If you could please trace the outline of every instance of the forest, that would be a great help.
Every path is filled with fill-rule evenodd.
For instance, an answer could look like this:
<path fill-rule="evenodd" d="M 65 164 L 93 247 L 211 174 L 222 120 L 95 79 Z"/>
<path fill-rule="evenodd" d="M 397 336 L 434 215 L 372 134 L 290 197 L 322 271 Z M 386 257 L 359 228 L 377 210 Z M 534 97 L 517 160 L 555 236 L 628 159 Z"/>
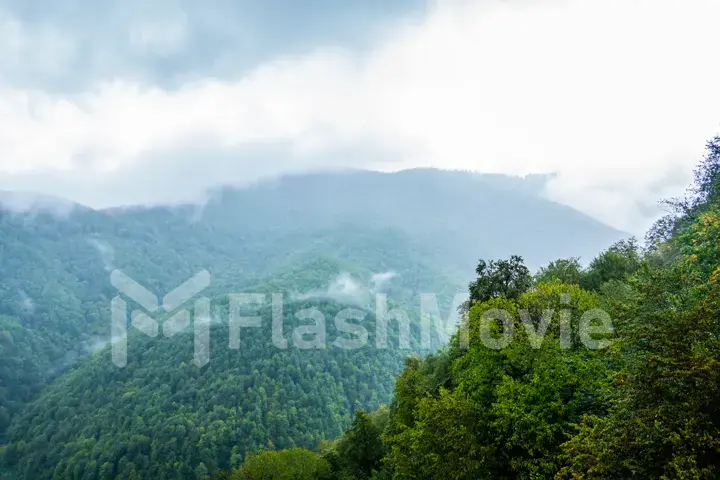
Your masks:
<path fill-rule="evenodd" d="M 392 402 L 373 411 L 356 411 L 351 426 L 337 439 L 319 444 L 315 450 L 268 449 L 249 455 L 239 469 L 218 473 L 215 478 L 250 479 L 602 479 L 712 479 L 720 477 L 720 224 L 720 137 L 708 142 L 705 160 L 696 168 L 695 181 L 684 198 L 667 200 L 668 213 L 648 232 L 644 249 L 633 239 L 613 244 L 583 269 L 576 258 L 557 259 L 532 276 L 519 257 L 477 264 L 477 279 L 469 284 L 470 300 L 466 310 L 468 344 L 462 344 L 461 327 L 448 346 L 425 357 L 409 356 L 396 383 Z M 609 313 L 613 323 L 613 336 L 595 337 L 597 348 L 588 348 L 573 338 L 569 345 L 563 343 L 563 323 L 576 324 L 584 312 L 596 309 Z M 489 348 L 483 334 L 499 338 L 509 326 L 519 332 L 505 348 Z M 520 311 L 529 312 L 535 327 L 546 317 L 545 335 L 540 339 L 522 325 Z M 515 325 L 499 322 L 493 311 L 509 311 Z"/>
<path fill-rule="evenodd" d="M 411 310 L 413 339 L 408 349 L 374 347 L 374 309 L 356 296 L 331 295 L 326 278 L 349 272 L 368 286 L 373 274 L 388 266 L 381 259 L 391 251 L 409 284 L 389 286 L 390 306 L 400 306 L 421 291 L 438 291 L 445 309 L 454 284 L 425 250 L 393 230 L 359 237 L 347 231 L 335 243 L 322 233 L 303 237 L 307 248 L 270 272 L 259 259 L 268 237 L 244 233 L 244 250 L 238 249 L 234 232 L 193 224 L 194 236 L 155 235 L 143 254 L 122 256 L 145 234 L 135 215 L 113 224 L 89 211 L 78 223 L 34 223 L 35 235 L 42 231 L 46 256 L 22 246 L 37 240 L 15 236 L 5 242 L 13 248 L 17 264 L 2 265 L 17 272 L 15 288 L 0 293 L 46 299 L 33 305 L 7 302 L 0 312 L 0 380 L 0 475 L 8 478 L 97 479 L 234 479 L 238 480 L 309 479 L 363 480 L 374 479 L 715 479 L 720 474 L 720 138 L 712 139 L 685 197 L 666 201 L 667 214 L 651 228 L 642 244 L 633 238 L 614 242 L 584 266 L 577 256 L 556 259 L 533 272 L 520 254 L 479 261 L 467 289 L 469 300 L 459 308 L 463 320 L 445 345 L 435 338 L 431 352 L 419 346 L 419 311 Z M 91 221 L 108 237 L 115 234 L 112 262 L 135 274 L 143 270 L 159 286 L 172 285 L 211 260 L 224 283 L 211 290 L 217 318 L 229 316 L 228 283 L 246 292 L 285 291 L 292 300 L 286 304 L 282 320 L 289 328 L 300 325 L 296 313 L 312 304 L 330 319 L 350 302 L 363 314 L 371 336 L 366 349 L 278 350 L 272 346 L 269 325 L 243 331 L 238 349 L 227 349 L 228 326 L 219 321 L 211 335 L 212 361 L 201 368 L 192 363 L 193 337 L 184 334 L 159 341 L 134 333 L 127 367 L 119 369 L 110 362 L 107 345 L 67 361 L 62 349 L 102 334 L 110 290 L 94 283 L 108 268 L 97 256 L 75 253 L 69 244 L 83 237 Z M 339 253 L 353 238 L 364 259 L 374 259 L 366 269 Z M 275 238 L 276 250 L 298 243 L 298 235 Z M 18 219 L 6 215 L 0 236 L 24 230 L 6 228 Z M 398 345 L 398 330 L 390 331 L 390 345 Z M 40 281 L 50 271 L 56 279 L 51 285 Z M 319 298 L 291 293 L 323 291 Z M 341 335 L 329 321 L 329 339 Z M 49 259 L 68 255 L 63 264 Z M 232 275 L 242 268 L 242 282 Z M 159 254 L 163 262 L 146 262 Z M 260 312 L 270 318 L 269 305 Z"/>

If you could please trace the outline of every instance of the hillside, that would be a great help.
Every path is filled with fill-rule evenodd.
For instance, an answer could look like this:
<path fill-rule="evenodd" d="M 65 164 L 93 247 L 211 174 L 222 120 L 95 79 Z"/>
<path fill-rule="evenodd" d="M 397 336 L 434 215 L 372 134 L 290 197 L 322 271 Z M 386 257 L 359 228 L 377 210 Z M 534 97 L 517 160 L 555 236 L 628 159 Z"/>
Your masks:
<path fill-rule="evenodd" d="M 228 348 L 229 328 L 221 323 L 211 328 L 210 362 L 199 369 L 193 362 L 193 336 L 185 333 L 169 339 L 152 339 L 140 334 L 129 336 L 128 366 L 120 370 L 107 355 L 98 355 L 59 378 L 40 397 L 20 414 L 9 430 L 13 451 L 7 457 L 20 478 L 83 478 L 109 471 L 123 478 L 187 478 L 236 466 L 247 454 L 272 445 L 278 448 L 315 447 L 319 441 L 339 436 L 356 408 L 377 408 L 390 401 L 394 380 L 409 350 L 397 349 L 397 333 L 390 335 L 390 348 L 376 349 L 373 314 L 369 311 L 364 325 L 369 333 L 366 346 L 351 350 L 334 347 L 335 338 L 358 339 L 337 330 L 333 320 L 343 306 L 327 299 L 284 304 L 287 349 L 276 348 L 270 326 L 270 308 L 258 312 L 266 320 L 262 329 L 243 328 L 236 348 Z M 294 313 L 313 306 L 326 317 L 327 347 L 308 349 L 297 348 L 291 333 L 303 323 Z M 226 306 L 215 313 L 221 318 L 227 318 Z M 317 337 L 306 335 L 309 342 Z"/>
<path fill-rule="evenodd" d="M 270 430 L 265 413 L 253 421 L 261 428 L 246 441 L 239 441 L 238 431 L 175 466 L 181 471 L 236 466 L 223 451 L 234 446 L 237 460 L 267 440 L 280 447 L 303 446 L 337 435 L 349 422 L 354 408 L 371 409 L 391 400 L 392 382 L 407 352 L 365 353 L 353 360 L 330 350 L 319 355 L 320 370 L 308 377 L 278 378 L 219 347 L 207 371 L 188 389 L 197 393 L 172 406 L 162 406 L 155 394 L 161 386 L 151 377 L 129 378 L 142 365 L 132 364 L 121 370 L 110 363 L 110 300 L 117 292 L 110 282 L 110 271 L 119 269 L 160 297 L 203 269 L 210 272 L 212 281 L 203 294 L 211 298 L 216 309 L 228 293 L 253 290 L 264 293 L 285 292 L 287 299 L 320 299 L 374 311 L 373 294 L 386 292 L 392 305 L 405 307 L 417 322 L 420 293 L 436 293 L 442 311 L 446 313 L 454 294 L 464 291 L 476 258 L 498 256 L 512 251 L 524 254 L 530 265 L 541 265 L 561 253 L 581 257 L 622 236 L 617 232 L 577 212 L 541 198 L 539 178 L 522 179 L 430 170 L 420 170 L 386 174 L 371 172 L 320 173 L 286 177 L 241 189 L 219 189 L 205 206 L 141 207 L 94 210 L 78 206 L 57 211 L 47 198 L 39 206 L 23 195 L 23 208 L 7 204 L 0 212 L 0 343 L 0 438 L 10 442 L 13 464 L 27 475 L 48 478 L 57 461 L 69 469 L 94 461 L 76 453 L 105 450 L 121 432 L 129 432 L 121 452 L 103 456 L 116 469 L 132 460 L 125 451 L 143 436 L 152 438 L 163 423 L 189 409 L 205 411 L 192 421 L 200 429 L 215 421 L 204 380 L 219 387 L 242 375 L 243 390 L 293 389 L 302 384 L 302 397 L 313 398 L 325 390 L 330 396 L 322 410 L 308 410 L 320 423 L 306 431 Z M 193 356 L 180 346 L 188 343 L 186 334 L 171 338 L 140 341 L 144 356 L 131 343 L 129 357 L 179 376 L 178 366 Z M 261 366 L 301 361 L 293 355 L 260 348 L 252 359 Z M 96 409 L 105 404 L 125 413 L 112 426 L 101 422 Z M 129 428 L 140 410 L 160 408 L 148 427 Z M 39 439 L 28 451 L 18 443 L 30 431 Z M 186 446 L 180 438 L 173 454 L 182 459 Z M 154 458 L 155 447 L 144 446 L 140 457 Z M 229 414 L 238 415 L 238 404 L 223 404 Z M 122 406 L 107 400 L 121 393 Z M 93 437 L 95 448 L 77 442 Z M 362 372 L 342 365 L 366 365 Z M 86 399 L 67 405 L 64 398 Z M 273 402 L 268 411 L 275 412 L 281 405 Z M 341 371 L 324 376 L 337 364 Z"/>

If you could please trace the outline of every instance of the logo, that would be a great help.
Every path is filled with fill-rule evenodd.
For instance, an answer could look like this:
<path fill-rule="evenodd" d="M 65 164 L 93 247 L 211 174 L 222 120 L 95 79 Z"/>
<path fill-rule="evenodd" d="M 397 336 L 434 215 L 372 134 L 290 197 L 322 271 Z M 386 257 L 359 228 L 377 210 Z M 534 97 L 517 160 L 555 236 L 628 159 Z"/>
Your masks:
<path fill-rule="evenodd" d="M 516 330 L 524 328 L 531 348 L 540 349 L 552 322 L 558 331 L 560 346 L 565 349 L 574 348 L 577 337 L 588 349 L 603 349 L 609 345 L 614 331 L 610 315 L 598 308 L 581 312 L 568 308 L 559 311 L 553 308 L 542 310 L 540 318 L 533 318 L 530 311 L 521 309 L 513 314 L 505 310 L 491 309 L 476 311 L 472 320 L 468 312 L 469 292 L 459 292 L 454 295 L 448 315 L 443 315 L 437 298 L 433 293 L 420 294 L 419 318 L 399 305 L 392 308 L 386 293 L 374 293 L 375 349 L 393 348 L 396 341 L 400 349 L 432 350 L 448 342 L 457 334 L 458 349 L 465 350 L 470 346 L 470 325 L 472 321 L 474 338 L 487 348 L 499 350 L 505 348 L 513 341 Z M 211 315 L 210 300 L 200 294 L 210 283 L 210 272 L 202 270 L 163 297 L 161 303 L 157 296 L 120 270 L 112 270 L 110 280 L 120 293 L 111 299 L 111 338 L 113 363 L 120 368 L 127 366 L 128 323 L 148 337 L 157 337 L 161 330 L 165 337 L 171 337 L 185 330 L 192 322 L 194 338 L 194 364 L 200 368 L 209 363 Z M 348 301 L 348 297 L 333 295 L 329 289 L 308 294 L 293 294 L 291 300 L 295 308 L 286 316 L 284 312 L 284 296 L 281 291 L 270 294 L 272 344 L 279 349 L 287 349 L 291 337 L 294 347 L 303 350 L 328 349 L 326 315 L 330 311 L 305 304 L 308 298 L 332 299 L 340 304 Z M 370 337 L 365 319 L 372 310 L 372 299 L 352 297 L 343 310 L 333 311 L 336 338 L 329 342 L 333 347 L 351 351 L 366 346 Z M 230 349 L 241 349 L 242 328 L 262 328 L 265 320 L 261 312 L 267 313 L 267 309 L 256 311 L 268 302 L 268 293 L 229 293 L 228 298 L 227 323 Z M 419 339 L 411 333 L 411 321 L 419 322 Z M 570 306 L 571 296 L 565 292 L 560 298 L 560 303 Z M 296 324 L 291 333 L 285 331 L 287 321 Z M 131 311 L 126 298 L 131 300 L 140 307 Z M 222 310 L 215 315 L 216 324 L 221 323 Z M 187 303 L 193 299 L 192 314 Z M 573 314 L 582 316 L 573 322 Z"/>
<path fill-rule="evenodd" d="M 134 309 L 130 314 L 130 324 L 141 332 L 151 337 L 156 337 L 160 328 L 159 323 L 148 314 L 162 311 L 173 314 L 162 323 L 162 332 L 165 337 L 171 337 L 188 327 L 191 321 L 191 313 L 186 309 L 178 308 L 196 296 L 209 285 L 211 276 L 207 270 L 202 270 L 163 297 L 161 306 L 156 295 L 121 271 L 116 269 L 111 272 L 111 284 L 121 293 L 141 306 L 144 310 Z M 119 368 L 127 365 L 127 340 L 128 306 L 126 301 L 118 294 L 111 301 L 111 327 L 112 361 Z M 204 297 L 197 297 L 194 303 L 194 363 L 200 368 L 209 362 L 210 299 Z"/>

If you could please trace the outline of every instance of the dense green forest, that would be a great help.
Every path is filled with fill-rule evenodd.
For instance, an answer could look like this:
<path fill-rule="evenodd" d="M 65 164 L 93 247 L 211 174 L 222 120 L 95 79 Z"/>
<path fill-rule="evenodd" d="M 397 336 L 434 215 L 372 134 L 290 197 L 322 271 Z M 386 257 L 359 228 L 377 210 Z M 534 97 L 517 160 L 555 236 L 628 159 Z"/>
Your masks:
<path fill-rule="evenodd" d="M 400 185 L 425 185 L 425 196 L 391 196 L 400 189 L 388 179 L 385 198 L 337 205 L 303 214 L 328 202 L 321 192 L 307 198 L 290 193 L 307 191 L 297 183 L 323 184 L 320 177 L 293 178 L 288 185 L 224 191 L 199 214 L 190 207 L 96 211 L 79 207 L 71 214 L 0 212 L 0 445 L 0 474 L 8 478 L 107 479 L 143 478 L 338 479 L 409 478 L 713 478 L 717 414 L 711 407 L 717 386 L 716 327 L 711 313 L 715 279 L 714 172 L 718 154 L 713 149 L 699 170 L 697 190 L 649 234 L 649 249 L 632 240 L 616 242 L 584 268 L 579 259 L 590 235 L 605 246 L 620 233 L 541 202 L 526 186 L 455 180 L 460 177 L 423 171 L 406 174 Z M 203 268 L 214 278 L 204 294 L 212 300 L 210 362 L 198 368 L 193 362 L 193 338 L 189 331 L 166 339 L 130 332 L 127 367 L 112 364 L 109 343 L 110 270 L 118 268 L 156 293 L 167 292 Z M 293 340 L 293 330 L 306 324 L 299 312 L 315 306 L 326 318 L 328 349 L 278 349 L 273 343 L 270 305 L 261 306 L 262 328 L 242 328 L 237 348 L 228 348 L 232 292 L 283 293 L 285 300 L 282 316 L 286 341 Z M 445 315 L 459 289 L 469 293 L 462 326 L 446 345 L 434 336 L 431 350 L 420 348 L 419 293 L 434 292 Z M 375 346 L 375 293 L 388 294 L 388 307 L 408 310 L 412 332 L 409 348 L 399 348 L 397 324 L 392 322 L 387 349 Z M 354 351 L 332 348 L 334 339 L 345 336 L 331 320 L 348 306 L 358 310 L 368 333 L 367 345 Z M 470 226 L 494 202 L 502 202 L 488 221 L 503 212 L 517 220 L 490 235 L 513 239 L 469 247 L 486 230 Z M 515 336 L 504 349 L 487 348 L 488 333 L 497 342 L 508 328 L 487 319 L 487 312 L 509 311 Z M 606 311 L 614 326 L 613 335 L 591 333 L 600 326 L 582 320 L 587 311 Z M 346 192 L 371 188 L 373 176 L 364 174 L 341 185 Z M 427 206 L 440 219 L 440 209 L 456 209 L 426 233 Z M 409 202 L 391 213 L 373 216 L 393 199 Z M 263 209 L 250 213 L 240 207 L 257 202 Z M 472 258 L 501 258 L 478 263 L 472 276 Z M 547 262 L 562 248 L 570 257 Z M 533 235 L 520 235 L 525 221 Z M 474 191 L 484 202 L 470 201 Z M 410 199 L 420 205 L 413 214 Z"/>
<path fill-rule="evenodd" d="M 5 302 L 2 329 L 0 403 L 4 431 L 11 440 L 7 450 L 20 474 L 51 477 L 61 459 L 73 469 L 90 461 L 83 458 L 84 438 L 102 437 L 92 450 L 110 453 L 104 457 L 127 479 L 132 468 L 144 473 L 163 471 L 192 472 L 205 461 L 211 470 L 232 465 L 227 451 L 234 449 L 235 458 L 271 440 L 285 448 L 293 445 L 314 446 L 318 440 L 338 435 L 355 408 L 372 408 L 391 399 L 393 378 L 398 372 L 405 352 L 390 350 L 375 355 L 362 349 L 351 362 L 340 351 L 304 356 L 296 350 L 281 351 L 261 340 L 272 338 L 251 330 L 249 342 L 238 351 L 228 349 L 228 298 L 217 291 L 284 293 L 288 325 L 304 297 L 327 316 L 330 342 L 338 301 L 363 308 L 376 290 L 389 295 L 388 309 L 419 291 L 453 292 L 453 282 L 421 260 L 422 256 L 399 232 L 366 232 L 358 236 L 350 229 L 284 240 L 297 247 L 283 265 L 254 273 L 254 264 L 269 263 L 256 250 L 284 251 L 268 239 L 254 246 L 247 241 L 232 257 L 207 251 L 207 247 L 177 246 L 175 237 L 154 239 L 162 243 L 140 257 L 132 245 L 141 231 L 131 232 L 126 245 L 114 238 L 111 260 L 100 255 L 84 235 L 38 235 L 41 224 L 36 220 L 21 229 L 3 229 L 4 234 L 31 231 L 26 238 L 14 238 L 6 243 L 13 255 L 5 257 L 7 268 L 18 265 L 11 282 L 4 282 L 7 298 L 16 299 L 21 291 L 33 303 Z M 109 274 L 105 260 L 136 278 L 152 278 L 151 286 L 165 292 L 208 263 L 217 279 L 207 292 L 211 296 L 217 325 L 213 325 L 212 363 L 201 370 L 193 365 L 192 337 L 188 334 L 160 341 L 138 334 L 129 339 L 129 366 L 120 370 L 109 361 L 109 300 L 115 293 L 107 281 Z M 153 471 L 143 467 L 149 460 L 136 460 L 133 445 L 146 434 L 153 437 L 175 420 L 196 433 L 229 414 L 258 427 L 252 432 L 225 422 L 230 434 L 208 439 L 208 446 L 192 457 L 186 455 L 190 437 L 180 436 L 181 446 Z M 373 284 L 373 272 L 385 271 L 383 252 L 392 251 L 393 278 L 381 286 Z M 135 422 L 138 409 L 149 408 L 143 428 L 127 429 L 126 419 L 118 422 L 122 410 Z M 298 401 L 291 429 L 287 415 L 276 413 Z M 349 255 L 337 256 L 341 246 L 364 258 L 363 268 Z M 298 417 L 317 419 L 302 427 L 294 422 Z M 127 431 L 127 443 L 119 442 L 118 431 Z M 28 422 L 39 424 L 38 429 L 28 435 Z M 45 221 L 63 224 L 68 221 L 47 216 Z M 215 243 L 215 248 L 235 248 L 229 239 L 225 245 Z M 234 385 L 232 392 L 215 390 L 226 384 Z M 347 277 L 352 285 L 332 285 Z M 177 390 L 191 393 L 181 398 L 174 396 Z M 230 271 L 234 265 L 244 278 Z M 327 397 L 313 404 L 321 392 Z M 6 215 L 7 224 L 18 220 Z M 74 247 L 87 244 L 86 251 Z M 65 255 L 64 262 L 52 262 Z M 168 386 L 173 395 L 165 396 Z M 121 470 L 129 462 L 130 470 Z"/>
<path fill-rule="evenodd" d="M 367 347 L 352 351 L 332 348 L 332 342 L 339 336 L 346 338 L 330 321 L 343 306 L 332 301 L 284 304 L 286 331 L 303 324 L 293 315 L 303 308 L 316 307 L 326 316 L 328 348 L 305 350 L 290 346 L 283 350 L 273 346 L 269 323 L 262 329 L 241 329 L 238 348 L 228 348 L 228 325 L 218 325 L 212 331 L 210 363 L 200 368 L 193 364 L 193 336 L 182 335 L 165 342 L 138 334 L 130 339 L 128 366 L 122 370 L 100 355 L 52 384 L 41 398 L 22 413 L 10 429 L 9 436 L 19 439 L 6 448 L 5 457 L 24 477 L 90 478 L 98 474 L 102 479 L 110 472 L 123 478 L 174 478 L 205 474 L 234 466 L 248 453 L 272 445 L 278 448 L 315 447 L 321 439 L 338 436 L 355 408 L 372 408 L 390 400 L 395 376 L 399 372 L 405 351 L 394 348 L 376 349 L 371 335 Z M 370 312 L 362 312 L 367 315 L 365 323 L 370 331 L 374 322 Z M 268 309 L 258 313 L 269 319 L 271 314 Z M 396 335 L 391 335 L 390 341 L 397 345 Z"/>
<path fill-rule="evenodd" d="M 391 271 L 396 277 L 384 287 L 390 298 L 400 301 L 414 297 L 418 291 L 451 292 L 461 283 L 457 273 L 439 270 L 432 255 L 402 232 L 391 229 L 357 229 L 350 226 L 335 229 L 270 235 L 265 231 L 247 232 L 242 230 L 223 233 L 210 224 L 194 223 L 165 211 L 145 212 L 125 212 L 112 215 L 82 210 L 67 219 L 43 213 L 31 218 L 0 211 L 0 377 L 0 442 L 14 414 L 42 391 L 46 383 L 76 364 L 77 360 L 102 348 L 109 338 L 109 303 L 116 290 L 109 282 L 110 270 L 118 268 L 153 291 L 168 292 L 200 270 L 208 269 L 214 278 L 206 294 L 216 296 L 253 287 L 256 291 L 284 291 L 300 293 L 326 287 L 339 273 L 347 273 L 368 290 L 374 273 Z"/>
<path fill-rule="evenodd" d="M 447 347 L 427 357 L 409 356 L 395 386 L 393 402 L 370 413 L 357 410 L 351 426 L 336 441 L 320 443 L 314 451 L 295 448 L 283 450 L 265 449 L 247 457 L 240 468 L 218 473 L 215 478 L 250 479 L 561 479 L 715 479 L 720 473 L 720 247 L 720 137 L 709 142 L 706 158 L 697 169 L 695 182 L 685 198 L 667 201 L 670 212 L 648 232 L 646 249 L 633 240 L 618 242 L 597 256 L 586 269 L 574 258 L 555 260 L 532 276 L 519 257 L 477 264 L 477 279 L 470 283 L 465 320 Z M 605 312 L 614 329 L 598 331 L 603 315 L 586 316 L 586 312 Z M 515 333 L 509 343 L 496 344 L 511 331 Z M 508 319 L 496 314 L 508 311 Z"/>
<path fill-rule="evenodd" d="M 168 292 L 203 268 L 212 273 L 212 282 L 205 294 L 215 298 L 252 287 L 264 292 L 305 293 L 326 287 L 341 274 L 350 275 L 362 288 L 363 301 L 378 288 L 373 279 L 393 276 L 381 286 L 393 302 L 417 308 L 419 292 L 435 292 L 440 299 L 451 297 L 470 277 L 465 262 L 482 254 L 502 254 L 515 247 L 537 263 L 566 248 L 579 255 L 621 234 L 575 211 L 542 199 L 536 179 L 521 179 L 419 169 L 390 175 L 371 172 L 296 175 L 242 189 L 219 189 L 205 205 L 94 210 L 52 198 L 43 198 L 38 208 L 15 210 L 3 201 L 8 197 L 0 191 L 0 444 L 7 442 L 6 431 L 16 414 L 40 394 L 49 383 L 105 347 L 109 339 L 109 304 L 116 291 L 109 280 L 111 270 L 118 268 L 153 292 Z M 490 232 L 470 226 L 470 218 L 494 220 L 500 204 L 505 213 L 521 220 Z M 512 234 L 521 224 L 534 225 L 535 239 Z M 518 238 L 508 246 L 507 237 Z"/>

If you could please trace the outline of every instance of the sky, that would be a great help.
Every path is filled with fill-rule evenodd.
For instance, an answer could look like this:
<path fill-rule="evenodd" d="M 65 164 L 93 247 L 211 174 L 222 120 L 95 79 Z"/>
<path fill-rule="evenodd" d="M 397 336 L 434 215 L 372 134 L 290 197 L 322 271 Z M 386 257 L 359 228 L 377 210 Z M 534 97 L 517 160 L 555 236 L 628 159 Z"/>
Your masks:
<path fill-rule="evenodd" d="M 554 173 L 545 190 L 546 197 L 575 208 L 617 228 L 641 234 L 658 214 L 657 200 L 682 193 L 691 180 L 693 167 L 702 158 L 705 142 L 720 132 L 720 64 L 717 60 L 719 5 L 717 0 L 378 0 L 298 2 L 294 0 L 153 0 L 66 0 L 59 2 L 0 0 L 0 190 L 28 190 L 63 197 L 94 207 L 203 201 L 207 189 L 223 185 L 243 185 L 263 177 L 312 169 L 363 168 L 388 171 L 425 166 L 515 175 Z"/>

